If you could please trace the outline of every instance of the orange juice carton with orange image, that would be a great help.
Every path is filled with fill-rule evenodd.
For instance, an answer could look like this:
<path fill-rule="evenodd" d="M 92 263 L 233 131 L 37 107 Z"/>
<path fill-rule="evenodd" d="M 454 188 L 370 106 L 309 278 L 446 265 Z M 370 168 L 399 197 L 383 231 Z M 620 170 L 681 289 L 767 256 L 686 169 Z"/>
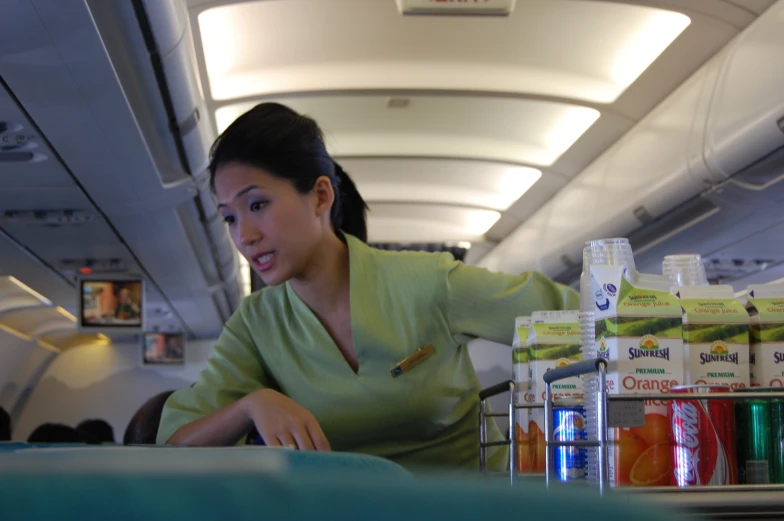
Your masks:
<path fill-rule="evenodd" d="M 749 315 L 744 306 L 734 298 L 733 286 L 725 285 L 711 286 L 682 286 L 677 290 L 683 312 L 683 331 L 685 358 L 685 385 L 715 385 L 728 386 L 733 389 L 750 387 Z"/>
<path fill-rule="evenodd" d="M 528 339 L 531 322 L 531 317 L 525 316 L 515 318 L 515 327 L 513 343 L 513 365 L 515 386 L 517 394 L 517 403 L 524 403 L 533 397 L 530 390 L 530 369 L 529 365 L 530 355 L 530 349 L 528 345 Z M 515 432 L 517 448 L 517 470 L 520 474 L 530 472 L 530 456 L 528 427 L 530 414 L 528 409 L 516 409 L 515 414 Z"/>
<path fill-rule="evenodd" d="M 577 311 L 540 311 L 532 314 L 529 335 L 531 380 L 532 392 L 528 401 L 532 403 L 543 404 L 545 395 L 544 373 L 553 368 L 565 366 L 582 359 L 579 315 Z M 532 472 L 545 472 L 544 410 L 534 409 L 529 422 L 530 462 Z M 554 382 L 552 388 L 553 398 L 583 397 L 582 381 L 578 376 Z"/>
<path fill-rule="evenodd" d="M 590 267 L 594 305 L 595 337 L 598 355 L 608 361 L 607 394 L 645 394 L 668 393 L 671 388 L 684 383 L 684 361 L 681 308 L 677 298 L 670 292 L 671 284 L 665 276 L 639 274 L 623 266 L 594 265 Z M 648 400 L 643 403 L 644 420 L 630 426 L 620 427 L 611 423 L 608 434 L 609 444 L 609 479 L 612 486 L 651 486 L 668 485 L 671 455 L 667 414 L 667 402 L 660 400 Z"/>
<path fill-rule="evenodd" d="M 750 379 L 752 387 L 784 387 L 784 284 L 767 284 L 763 285 L 749 285 L 748 290 L 748 303 L 747 307 L 750 317 Z"/>

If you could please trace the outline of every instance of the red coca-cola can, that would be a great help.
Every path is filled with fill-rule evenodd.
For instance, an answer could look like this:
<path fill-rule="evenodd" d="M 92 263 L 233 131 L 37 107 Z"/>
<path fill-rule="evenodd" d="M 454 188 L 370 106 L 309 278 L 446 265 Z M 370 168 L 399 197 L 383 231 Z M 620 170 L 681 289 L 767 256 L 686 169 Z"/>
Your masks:
<path fill-rule="evenodd" d="M 734 408 L 732 400 L 707 399 L 669 400 L 668 417 L 671 425 L 672 469 L 670 484 L 676 486 L 723 485 L 736 484 L 738 475 L 735 441 L 734 422 Z M 699 385 L 674 387 L 670 393 L 694 395 L 730 392 L 730 387 L 720 386 Z"/>

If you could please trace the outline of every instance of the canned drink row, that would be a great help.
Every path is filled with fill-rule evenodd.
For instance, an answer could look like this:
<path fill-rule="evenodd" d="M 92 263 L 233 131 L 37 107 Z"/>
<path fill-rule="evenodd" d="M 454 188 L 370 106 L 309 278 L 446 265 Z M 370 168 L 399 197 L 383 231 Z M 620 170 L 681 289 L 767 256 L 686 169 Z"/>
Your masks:
<path fill-rule="evenodd" d="M 629 479 L 621 479 L 613 485 L 636 485 L 640 483 L 679 486 L 751 484 L 784 484 L 784 398 L 765 399 L 757 398 L 740 400 L 700 399 L 700 395 L 733 392 L 783 392 L 782 388 L 751 388 L 732 390 L 725 386 L 676 386 L 670 392 L 695 396 L 667 401 L 667 416 L 660 419 L 669 425 L 666 441 L 650 444 L 653 448 L 641 452 L 631 465 L 623 459 L 629 459 L 633 444 L 621 436 L 610 462 L 620 472 L 628 466 Z M 588 439 L 585 428 L 585 412 L 583 407 L 566 407 L 553 410 L 553 436 L 556 441 L 575 441 Z M 554 452 L 555 477 L 563 482 L 587 477 L 587 450 L 582 447 L 555 447 Z M 544 471 L 543 410 L 532 411 L 529 431 L 532 435 L 530 442 L 518 447 L 526 452 L 526 466 L 517 471 Z M 634 431 L 642 437 L 650 434 L 649 429 Z M 648 475 L 661 475 L 661 479 L 641 480 Z"/>

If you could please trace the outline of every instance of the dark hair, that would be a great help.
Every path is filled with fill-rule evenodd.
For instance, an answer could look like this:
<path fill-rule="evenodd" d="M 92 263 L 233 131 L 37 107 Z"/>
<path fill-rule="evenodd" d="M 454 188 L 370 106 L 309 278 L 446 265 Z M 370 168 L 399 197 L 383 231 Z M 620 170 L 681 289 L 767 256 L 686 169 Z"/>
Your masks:
<path fill-rule="evenodd" d="M 314 120 L 278 103 L 267 102 L 259 104 L 239 117 L 217 138 L 210 152 L 210 186 L 214 193 L 215 173 L 221 165 L 235 162 L 242 163 L 263 169 L 276 176 L 290 180 L 298 191 L 304 194 L 310 191 L 319 177 L 326 176 L 331 180 L 335 193 L 335 199 L 330 215 L 333 228 L 353 235 L 363 241 L 367 242 L 366 215 L 367 206 L 346 172 L 327 153 L 322 131 Z"/>
<path fill-rule="evenodd" d="M 0 407 L 0 441 L 11 441 L 11 421 L 10 414 L 2 407 Z"/>
<path fill-rule="evenodd" d="M 113 429 L 109 423 L 101 419 L 89 419 L 83 421 L 76 426 L 77 430 L 81 432 L 86 438 L 91 439 L 98 443 L 114 443 L 115 441 Z"/>
<path fill-rule="evenodd" d="M 125 431 L 123 441 L 123 445 L 140 444 L 155 444 L 158 430 L 163 409 L 168 398 L 175 391 L 172 390 L 160 393 L 148 399 L 137 411 L 131 419 Z"/>
<path fill-rule="evenodd" d="M 72 427 L 63 424 L 53 423 L 45 423 L 36 428 L 30 435 L 27 441 L 31 443 L 87 443 L 88 441 L 83 433 Z"/>

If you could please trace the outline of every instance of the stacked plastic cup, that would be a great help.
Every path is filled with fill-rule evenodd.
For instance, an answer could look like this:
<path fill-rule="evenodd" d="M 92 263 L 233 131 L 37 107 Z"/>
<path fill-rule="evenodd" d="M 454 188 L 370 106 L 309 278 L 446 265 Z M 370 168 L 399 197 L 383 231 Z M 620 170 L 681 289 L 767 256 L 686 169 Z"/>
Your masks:
<path fill-rule="evenodd" d="M 707 278 L 704 264 L 701 258 L 700 254 L 679 254 L 673 255 L 665 256 L 662 266 L 662 275 L 668 277 L 673 287 L 709 285 Z"/>
<path fill-rule="evenodd" d="M 595 358 L 599 355 L 595 343 L 594 297 L 590 273 L 590 267 L 596 265 L 623 266 L 634 271 L 635 264 L 632 250 L 628 240 L 623 238 L 613 238 L 586 242 L 583 252 L 583 270 L 580 281 L 581 307 L 580 319 L 582 347 L 581 351 L 584 360 Z M 596 375 L 584 375 L 583 380 L 583 388 L 585 396 L 586 433 L 589 439 L 596 440 L 598 435 L 597 422 L 597 390 L 598 380 Z M 598 456 L 596 448 L 588 448 L 587 455 L 587 471 L 589 480 L 598 480 Z"/>

